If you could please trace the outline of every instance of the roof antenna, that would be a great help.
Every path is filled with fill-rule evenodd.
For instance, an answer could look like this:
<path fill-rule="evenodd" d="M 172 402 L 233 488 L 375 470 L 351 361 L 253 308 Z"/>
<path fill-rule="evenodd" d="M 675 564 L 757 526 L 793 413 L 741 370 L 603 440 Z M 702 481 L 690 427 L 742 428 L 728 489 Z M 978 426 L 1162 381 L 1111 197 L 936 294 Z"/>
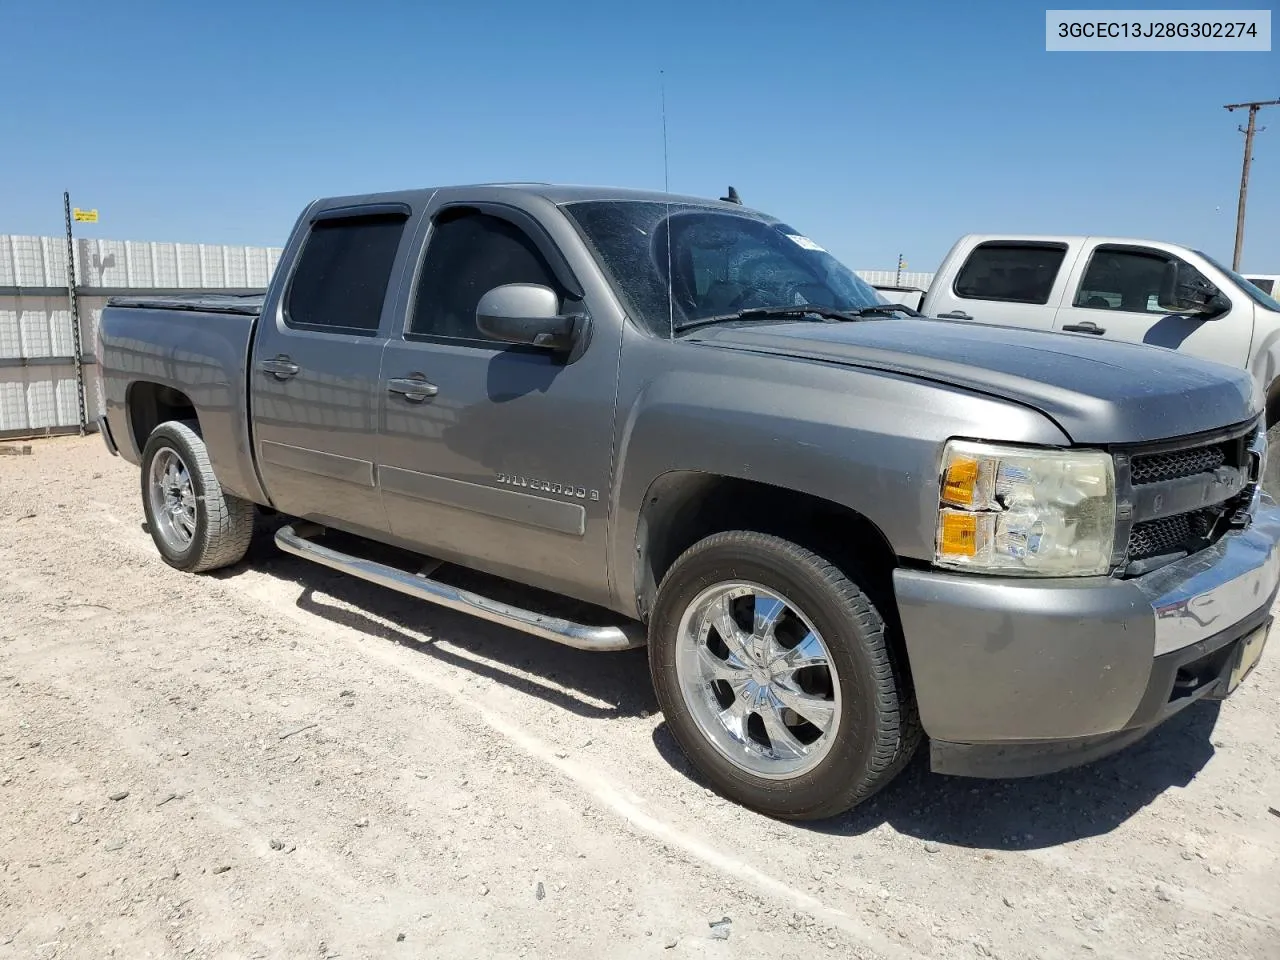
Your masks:
<path fill-rule="evenodd" d="M 664 180 L 664 192 L 669 192 L 669 174 L 668 151 L 667 124 L 665 100 L 665 79 L 664 70 L 659 70 L 660 79 L 661 108 L 662 120 L 663 142 Z"/>
<path fill-rule="evenodd" d="M 665 98 L 665 71 L 659 69 L 662 120 L 664 176 L 664 216 L 663 226 L 666 232 L 665 239 L 667 267 L 667 286 L 669 337 L 674 340 L 674 290 L 673 286 L 670 217 L 671 213 L 670 200 L 667 125 Z"/>
<path fill-rule="evenodd" d="M 719 198 L 721 201 L 733 203 L 740 205 L 743 204 L 738 193 L 734 187 L 730 185 L 726 196 Z"/>

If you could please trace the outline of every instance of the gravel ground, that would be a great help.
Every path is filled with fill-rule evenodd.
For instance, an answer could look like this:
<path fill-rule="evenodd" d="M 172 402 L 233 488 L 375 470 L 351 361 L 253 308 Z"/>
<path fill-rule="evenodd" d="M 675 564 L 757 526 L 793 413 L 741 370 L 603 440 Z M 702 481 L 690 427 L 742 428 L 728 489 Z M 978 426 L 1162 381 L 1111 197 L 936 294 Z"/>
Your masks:
<path fill-rule="evenodd" d="M 93 437 L 35 441 L 31 454 L 0 459 L 0 958 L 716 957 L 823 958 L 1280 958 L 1280 653 L 1272 652 L 1230 702 L 1197 705 L 1127 752 L 1066 775 L 992 783 L 932 775 L 918 762 L 874 801 L 835 821 L 806 827 L 771 821 L 719 800 L 695 780 L 656 713 L 643 651 L 604 655 L 574 651 L 411 600 L 276 552 L 266 537 L 236 569 L 198 577 L 164 566 L 142 526 L 137 473 Z"/>

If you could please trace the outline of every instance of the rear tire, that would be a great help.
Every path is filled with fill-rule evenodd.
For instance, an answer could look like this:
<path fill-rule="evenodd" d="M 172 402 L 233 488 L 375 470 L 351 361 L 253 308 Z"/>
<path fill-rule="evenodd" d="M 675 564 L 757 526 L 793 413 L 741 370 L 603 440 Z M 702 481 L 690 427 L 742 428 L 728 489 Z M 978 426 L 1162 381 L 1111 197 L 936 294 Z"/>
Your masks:
<path fill-rule="evenodd" d="M 658 699 L 674 737 L 694 765 L 722 795 L 749 808 L 781 819 L 808 820 L 838 815 L 872 796 L 901 772 L 922 739 L 910 681 L 887 639 L 885 619 L 867 594 L 844 573 L 822 557 L 786 539 L 754 532 L 734 531 L 708 537 L 687 550 L 662 578 L 649 628 L 650 667 Z"/>
<path fill-rule="evenodd" d="M 157 426 L 148 439 L 141 458 L 141 488 L 144 512 L 152 539 L 165 562 L 178 569 L 196 574 L 232 565 L 244 558 L 253 535 L 256 512 L 254 503 L 224 492 L 214 473 L 196 421 L 168 421 Z"/>

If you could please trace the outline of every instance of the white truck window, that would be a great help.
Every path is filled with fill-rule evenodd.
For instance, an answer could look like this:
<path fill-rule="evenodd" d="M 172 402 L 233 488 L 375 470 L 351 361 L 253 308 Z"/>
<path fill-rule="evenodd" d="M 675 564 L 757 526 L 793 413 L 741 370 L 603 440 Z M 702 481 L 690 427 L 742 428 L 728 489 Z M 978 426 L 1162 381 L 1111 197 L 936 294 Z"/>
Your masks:
<path fill-rule="evenodd" d="M 1053 243 L 1003 242 L 982 243 L 972 251 L 956 278 L 953 291 L 959 298 L 1045 305 L 1048 301 L 1067 248 L 1065 244 Z"/>
<path fill-rule="evenodd" d="M 1073 302 L 1074 307 L 1138 313 L 1168 313 L 1175 307 L 1161 303 L 1161 289 L 1167 265 L 1177 258 L 1156 251 L 1119 248 L 1100 244 L 1092 255 Z M 1178 260 L 1183 282 L 1208 283 L 1206 279 L 1188 263 Z"/>

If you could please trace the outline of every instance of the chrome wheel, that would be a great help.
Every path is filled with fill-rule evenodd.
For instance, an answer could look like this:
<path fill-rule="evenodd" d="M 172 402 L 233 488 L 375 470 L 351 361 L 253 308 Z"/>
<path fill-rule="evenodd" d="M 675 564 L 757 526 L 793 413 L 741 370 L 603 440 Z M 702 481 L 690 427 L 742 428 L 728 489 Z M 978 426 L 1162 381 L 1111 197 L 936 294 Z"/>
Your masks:
<path fill-rule="evenodd" d="M 815 767 L 829 751 L 841 718 L 841 702 L 838 677 L 830 652 L 808 617 L 789 599 L 758 584 L 728 581 L 705 589 L 687 606 L 678 624 L 676 670 L 681 695 L 701 733 L 723 756 L 748 773 L 768 779 L 790 779 Z"/>
<path fill-rule="evenodd" d="M 149 492 L 151 511 L 159 534 L 168 546 L 177 551 L 184 551 L 189 547 L 195 534 L 197 522 L 196 498 L 190 472 L 180 455 L 169 446 L 158 450 L 152 460 L 149 473 Z"/>

